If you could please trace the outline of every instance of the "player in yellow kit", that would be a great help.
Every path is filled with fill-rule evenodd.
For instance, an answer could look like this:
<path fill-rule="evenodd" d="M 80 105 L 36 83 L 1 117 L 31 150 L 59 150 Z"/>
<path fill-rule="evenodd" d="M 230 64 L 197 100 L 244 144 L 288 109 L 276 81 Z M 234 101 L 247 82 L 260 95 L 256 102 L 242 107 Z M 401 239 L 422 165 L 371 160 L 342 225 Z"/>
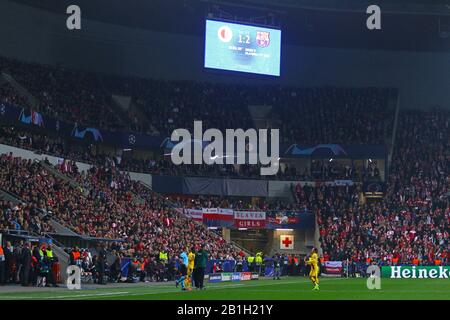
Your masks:
<path fill-rule="evenodd" d="M 318 276 L 319 272 L 319 265 L 318 258 L 319 260 L 317 249 L 313 248 L 310 255 L 308 260 L 305 262 L 312 267 L 310 271 L 309 276 L 314 285 L 313 291 L 314 290 L 319 290 L 319 280 Z"/>
<path fill-rule="evenodd" d="M 191 280 L 194 267 L 195 253 L 194 254 L 195 250 L 193 247 L 189 252 L 188 257 L 188 264 L 187 271 L 186 286 L 187 288 L 191 288 L 192 281 Z"/>

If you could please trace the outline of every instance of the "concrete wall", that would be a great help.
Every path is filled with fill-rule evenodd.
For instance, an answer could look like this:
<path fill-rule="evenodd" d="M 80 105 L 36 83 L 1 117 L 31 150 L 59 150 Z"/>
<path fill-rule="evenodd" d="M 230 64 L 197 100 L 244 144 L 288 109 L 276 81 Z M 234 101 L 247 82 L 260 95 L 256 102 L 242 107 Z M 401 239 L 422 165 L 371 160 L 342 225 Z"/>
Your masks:
<path fill-rule="evenodd" d="M 39 154 L 29 150 L 14 147 L 2 144 L 0 144 L 0 154 L 8 154 L 12 151 L 13 156 L 31 160 L 37 159 L 39 161 L 47 159 L 52 165 L 56 165 L 64 159 L 53 156 L 44 154 Z M 79 171 L 84 171 L 89 170 L 92 166 L 86 163 L 76 162 Z"/>
<path fill-rule="evenodd" d="M 204 71 L 203 66 L 204 41 L 202 37 L 178 35 L 134 29 L 86 20 L 82 19 L 82 31 L 70 31 L 66 29 L 66 13 L 56 14 L 16 4 L 6 0 L 1 0 L 0 5 L 0 55 L 49 64 L 63 64 L 72 67 L 95 71 L 147 77 L 179 79 L 189 79 L 248 83 L 249 76 L 220 75 Z M 303 86 L 391 86 L 400 88 L 402 107 L 419 107 L 423 108 L 438 104 L 449 108 L 450 94 L 450 76 L 450 55 L 446 53 L 407 52 L 321 48 L 310 48 L 285 45 L 282 50 L 281 78 L 251 77 L 253 83 L 264 83 L 287 84 Z"/>
<path fill-rule="evenodd" d="M 136 181 L 140 181 L 148 185 L 148 186 L 152 187 L 152 175 L 143 173 L 129 172 L 129 174 L 131 179 Z"/>
<path fill-rule="evenodd" d="M 225 241 L 230 242 L 231 240 L 230 233 L 230 229 L 228 228 L 222 228 L 222 236 Z"/>

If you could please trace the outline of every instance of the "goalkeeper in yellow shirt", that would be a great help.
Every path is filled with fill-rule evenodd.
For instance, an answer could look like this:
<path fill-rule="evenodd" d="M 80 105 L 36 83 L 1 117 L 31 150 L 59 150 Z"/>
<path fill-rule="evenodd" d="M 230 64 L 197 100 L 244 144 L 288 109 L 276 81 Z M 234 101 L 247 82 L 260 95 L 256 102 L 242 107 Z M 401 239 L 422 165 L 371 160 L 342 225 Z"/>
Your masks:
<path fill-rule="evenodd" d="M 318 279 L 319 269 L 318 252 L 316 248 L 313 248 L 309 257 L 306 261 L 307 265 L 310 265 L 311 269 L 309 275 L 310 278 L 314 285 L 313 291 L 314 290 L 319 290 L 319 277 Z"/>

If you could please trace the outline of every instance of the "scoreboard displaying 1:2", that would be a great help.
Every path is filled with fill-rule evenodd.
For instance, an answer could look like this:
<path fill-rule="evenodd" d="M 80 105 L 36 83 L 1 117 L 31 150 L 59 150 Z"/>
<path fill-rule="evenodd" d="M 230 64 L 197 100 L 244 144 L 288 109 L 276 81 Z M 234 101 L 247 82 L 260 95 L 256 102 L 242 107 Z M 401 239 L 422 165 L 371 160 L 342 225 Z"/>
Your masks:
<path fill-rule="evenodd" d="M 281 30 L 226 22 L 213 20 L 206 20 L 205 47 L 204 67 L 208 68 L 277 76 L 281 75 L 280 74 Z"/>

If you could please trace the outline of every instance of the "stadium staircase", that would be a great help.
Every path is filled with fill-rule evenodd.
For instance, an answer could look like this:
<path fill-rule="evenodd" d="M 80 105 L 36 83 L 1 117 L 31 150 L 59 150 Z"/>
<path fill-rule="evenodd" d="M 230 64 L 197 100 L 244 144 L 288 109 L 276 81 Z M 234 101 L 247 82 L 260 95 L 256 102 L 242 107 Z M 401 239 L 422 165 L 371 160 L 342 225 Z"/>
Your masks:
<path fill-rule="evenodd" d="M 111 97 L 113 101 L 116 105 L 122 109 L 122 111 L 127 112 L 130 110 L 131 98 L 130 96 L 125 96 L 116 94 L 112 94 Z"/>
<path fill-rule="evenodd" d="M 74 231 L 72 227 L 63 221 L 55 217 L 49 212 L 39 209 L 41 218 L 46 218 L 49 225 L 53 228 L 54 232 L 44 232 L 39 235 L 30 231 L 26 231 L 25 233 L 35 237 L 44 237 L 51 240 L 55 256 L 57 257 L 60 264 L 60 271 L 61 280 L 64 284 L 68 276 L 65 271 L 70 262 L 69 255 L 63 248 L 69 246 L 66 242 L 69 242 L 77 244 L 81 243 L 80 247 L 85 243 L 107 240 L 114 241 L 121 241 L 121 239 L 107 239 L 90 237 L 85 235 L 82 235 Z M 38 161 L 51 174 L 65 181 L 68 181 L 72 186 L 81 187 L 81 185 L 73 179 L 63 174 L 44 161 Z M 4 199 L 13 203 L 20 204 L 26 203 L 23 199 L 4 190 L 0 189 L 0 199 Z M 113 262 L 115 258 L 111 253 L 108 253 L 107 258 L 109 262 Z M 136 195 L 134 201 L 145 202 L 145 200 L 137 196 Z M 56 237 L 59 239 L 64 238 L 66 245 L 57 240 Z M 96 253 L 95 249 L 89 249 L 95 253 Z M 84 188 L 86 193 L 90 192 Z M 70 241 L 66 240 L 68 239 L 73 239 Z M 18 232 L 14 230 L 16 234 Z"/>
<path fill-rule="evenodd" d="M 21 204 L 26 203 L 22 201 L 8 192 L 4 190 L 0 189 L 0 199 L 16 204 Z"/>
<path fill-rule="evenodd" d="M 65 181 L 69 182 L 71 186 L 80 189 L 78 190 L 83 190 L 83 194 L 88 197 L 90 190 L 88 187 L 80 185 L 75 179 L 74 179 L 62 173 L 56 169 L 50 164 L 49 164 L 44 161 L 40 160 L 39 163 L 49 172 L 53 175 Z M 138 196 L 140 195 L 132 194 L 134 195 L 133 200 L 132 199 L 133 204 L 142 204 L 146 201 L 140 197 Z"/>
<path fill-rule="evenodd" d="M 39 101 L 24 87 L 18 82 L 15 80 L 13 76 L 7 73 L 3 72 L 2 71 L 1 76 L 3 80 L 10 84 L 19 94 L 27 100 L 31 107 L 37 110 L 39 110 Z"/>
<path fill-rule="evenodd" d="M 89 193 L 89 189 L 81 185 L 75 180 L 65 175 L 56 169 L 50 164 L 42 160 L 35 159 L 35 161 L 38 161 L 42 167 L 43 167 L 50 173 L 54 176 L 64 181 L 68 181 L 70 185 L 75 188 L 80 188 L 78 189 L 83 190 L 84 195 L 87 196 Z"/>
<path fill-rule="evenodd" d="M 84 234 L 80 234 L 74 231 L 73 228 L 64 222 L 52 216 L 51 224 L 55 231 L 58 236 L 62 236 L 76 238 L 80 241 L 85 243 L 92 242 L 108 240 L 111 241 L 122 241 L 122 239 L 108 239 L 92 237 Z M 43 161 L 36 160 L 51 174 L 63 180 L 63 181 L 67 181 L 70 185 L 83 191 L 84 196 L 88 196 L 90 192 L 89 188 L 81 185 L 73 178 L 62 173 L 56 169 L 51 165 Z M 140 196 L 133 193 L 133 199 L 131 200 L 133 204 L 141 204 L 145 203 L 145 199 L 142 199 Z M 52 214 L 46 213 L 50 216 Z M 82 244 L 79 245 L 83 246 Z"/>
<path fill-rule="evenodd" d="M 239 250 L 245 253 L 246 256 L 252 256 L 256 255 L 256 252 L 252 252 L 242 246 L 241 246 L 235 242 L 232 242 L 233 245 Z"/>
<path fill-rule="evenodd" d="M 66 271 L 69 265 L 70 261 L 70 257 L 68 253 L 64 250 L 64 246 L 55 239 L 49 234 L 47 233 L 42 234 L 47 238 L 52 240 L 52 250 L 54 254 L 58 259 L 58 260 L 60 267 L 60 272 L 61 282 L 65 284 L 67 279 L 67 275 Z"/>
<path fill-rule="evenodd" d="M 152 124 L 152 121 L 148 118 L 146 114 L 142 109 L 142 108 L 139 103 L 134 99 L 132 99 L 130 105 L 130 113 L 135 116 L 136 116 L 138 120 L 143 127 L 148 127 L 150 128 L 152 133 L 159 133 L 159 132 L 156 127 Z"/>
<path fill-rule="evenodd" d="M 256 129 L 265 129 L 269 127 L 273 127 L 271 118 L 272 106 L 266 105 L 250 105 L 247 107 L 251 118 L 252 118 L 254 124 Z"/>
<path fill-rule="evenodd" d="M 163 202 L 168 204 L 170 208 L 177 210 L 179 209 L 175 203 L 167 198 L 166 198 L 160 194 L 154 191 L 151 186 L 146 183 L 139 181 L 138 183 L 145 188 L 158 197 L 163 200 Z"/>
<path fill-rule="evenodd" d="M 317 216 L 315 216 L 314 236 L 314 240 L 306 244 L 307 247 L 314 246 L 318 249 L 319 253 L 322 254 L 323 252 L 321 247 L 320 236 L 320 232 L 319 225 L 317 221 Z M 291 187 L 290 192 L 291 197 L 295 200 L 293 201 L 297 203 L 298 199 L 296 194 L 294 185 L 292 183 Z"/>
<path fill-rule="evenodd" d="M 80 237 L 80 235 L 74 231 L 72 230 L 70 226 L 64 225 L 58 221 L 58 220 L 53 217 L 52 216 L 49 222 L 55 231 L 55 233 L 61 236 L 65 236 Z"/>
<path fill-rule="evenodd" d="M 101 76 L 97 75 L 97 80 L 99 84 L 101 89 L 111 100 L 111 106 L 115 112 L 119 115 L 122 120 L 123 118 L 125 123 L 130 123 L 134 119 L 130 119 L 130 115 L 129 117 L 130 111 L 131 101 L 130 97 L 129 97 L 118 95 L 113 94 L 106 86 Z"/>
<path fill-rule="evenodd" d="M 153 134 L 161 134 L 158 130 L 152 123 L 148 117 L 145 111 L 145 103 L 143 104 L 133 98 L 131 101 L 130 108 L 131 113 L 135 115 L 140 123 L 144 128 L 149 128 L 152 135 Z"/>
<path fill-rule="evenodd" d="M 40 213 L 40 217 L 48 220 L 48 222 L 55 232 L 51 234 L 61 237 L 70 237 L 80 239 L 90 239 L 92 238 L 80 234 L 74 231 L 73 227 L 68 224 L 64 221 L 52 215 L 52 213 L 39 209 Z M 83 188 L 80 184 L 71 178 L 61 173 L 51 166 L 43 161 L 35 160 L 51 174 L 65 181 L 67 181 L 73 186 L 80 188 Z M 26 202 L 18 196 L 10 193 L 5 190 L 0 189 L 0 198 L 1 198 L 16 204 L 25 204 Z M 89 191 L 84 187 L 84 193 L 89 195 Z"/>
<path fill-rule="evenodd" d="M 395 100 L 395 102 L 393 101 L 395 104 L 395 113 L 393 127 L 392 131 L 391 140 L 388 145 L 389 146 L 388 161 L 387 168 L 390 168 L 391 163 L 395 146 L 396 136 L 397 131 L 399 114 L 400 106 L 400 98 L 399 94 L 397 94 Z"/>
<path fill-rule="evenodd" d="M 138 105 L 134 98 L 130 96 L 124 96 L 112 94 L 112 99 L 114 103 L 127 113 L 127 117 L 129 121 L 134 122 L 135 117 L 137 120 L 139 125 L 143 127 L 150 126 L 152 132 L 157 132 L 156 128 L 151 124 L 151 122 L 145 113 Z"/>

